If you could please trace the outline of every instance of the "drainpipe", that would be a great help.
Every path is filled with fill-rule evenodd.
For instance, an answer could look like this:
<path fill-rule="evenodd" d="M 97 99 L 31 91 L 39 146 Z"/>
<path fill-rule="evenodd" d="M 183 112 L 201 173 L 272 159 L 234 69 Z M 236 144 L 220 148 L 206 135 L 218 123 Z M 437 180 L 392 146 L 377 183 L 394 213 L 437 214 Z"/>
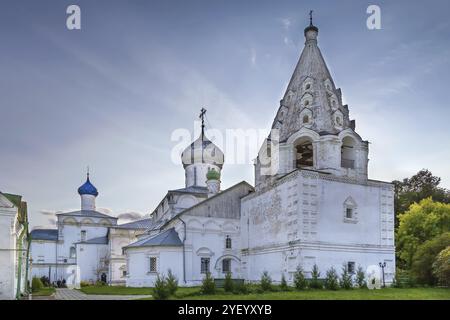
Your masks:
<path fill-rule="evenodd" d="M 21 282 L 22 264 L 22 253 L 23 255 L 22 248 L 22 244 L 23 238 L 26 233 L 26 227 L 24 224 L 24 227 L 21 232 L 19 238 L 19 247 L 17 251 L 19 256 L 18 259 L 17 287 L 16 294 L 16 299 L 19 299 L 20 297 Z"/>
<path fill-rule="evenodd" d="M 183 224 L 184 230 L 183 245 L 183 281 L 186 285 L 186 275 L 185 258 L 185 250 L 186 232 L 186 223 L 179 217 L 176 218 L 181 221 Z"/>
<path fill-rule="evenodd" d="M 30 291 L 30 283 L 28 277 L 29 279 L 29 263 L 30 247 L 31 243 L 30 238 L 30 236 L 28 232 L 28 222 L 26 223 L 27 237 L 27 244 L 26 257 L 26 261 L 25 280 L 25 288 L 27 293 L 31 292 Z"/>

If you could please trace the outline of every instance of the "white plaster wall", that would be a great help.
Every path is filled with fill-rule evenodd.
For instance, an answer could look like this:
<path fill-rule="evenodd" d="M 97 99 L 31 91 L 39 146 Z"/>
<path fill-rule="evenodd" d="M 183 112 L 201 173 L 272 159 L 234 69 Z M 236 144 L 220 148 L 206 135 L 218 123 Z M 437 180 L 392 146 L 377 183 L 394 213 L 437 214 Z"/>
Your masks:
<path fill-rule="evenodd" d="M 15 240 L 16 236 L 14 233 L 13 228 L 16 212 L 16 208 L 0 208 L 0 299 L 15 299 L 16 283 L 15 273 L 16 263 L 16 242 Z"/>
<path fill-rule="evenodd" d="M 101 263 L 101 259 L 107 259 L 109 255 L 108 249 L 108 245 L 90 244 L 77 244 L 77 264 L 80 270 L 80 281 L 85 281 L 94 282 L 100 279 L 100 275 L 98 273 L 98 269 L 103 269 L 102 273 L 104 272 L 109 278 L 107 266 Z"/>
<path fill-rule="evenodd" d="M 179 284 L 182 284 L 183 271 L 182 266 L 182 249 L 179 247 L 149 247 L 145 248 L 128 249 L 127 252 L 129 275 L 126 279 L 126 285 L 130 287 L 153 287 L 158 274 L 150 272 L 150 257 L 153 256 L 157 257 L 157 266 L 158 272 L 163 273 L 167 276 L 168 269 L 171 269 L 175 276 L 178 278 Z"/>

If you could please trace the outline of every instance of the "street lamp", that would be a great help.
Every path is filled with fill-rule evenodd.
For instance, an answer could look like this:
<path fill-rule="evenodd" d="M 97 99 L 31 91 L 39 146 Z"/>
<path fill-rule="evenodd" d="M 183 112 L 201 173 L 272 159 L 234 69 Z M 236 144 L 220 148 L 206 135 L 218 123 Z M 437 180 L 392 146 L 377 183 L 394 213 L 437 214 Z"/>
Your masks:
<path fill-rule="evenodd" d="M 385 274 L 384 269 L 386 266 L 386 262 L 381 263 L 380 261 L 379 265 L 382 270 L 383 287 L 384 289 L 385 287 Z"/>

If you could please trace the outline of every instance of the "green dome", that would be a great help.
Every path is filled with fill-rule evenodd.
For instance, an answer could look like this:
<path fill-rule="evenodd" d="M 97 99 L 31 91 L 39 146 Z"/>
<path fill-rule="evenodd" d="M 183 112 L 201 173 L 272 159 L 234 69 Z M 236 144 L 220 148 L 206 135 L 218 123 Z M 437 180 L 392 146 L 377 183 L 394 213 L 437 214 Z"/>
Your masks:
<path fill-rule="evenodd" d="M 209 169 L 206 175 L 207 180 L 219 180 L 220 178 L 220 173 L 217 171 L 213 169 L 210 170 Z"/>

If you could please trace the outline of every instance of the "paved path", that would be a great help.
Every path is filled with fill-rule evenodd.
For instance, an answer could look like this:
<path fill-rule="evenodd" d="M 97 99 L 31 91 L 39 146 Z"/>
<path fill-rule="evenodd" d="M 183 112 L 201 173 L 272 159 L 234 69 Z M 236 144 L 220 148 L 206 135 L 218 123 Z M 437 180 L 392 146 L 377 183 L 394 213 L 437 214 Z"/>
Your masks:
<path fill-rule="evenodd" d="M 78 290 L 57 288 L 55 296 L 56 300 L 131 300 L 144 298 L 151 297 L 150 295 L 88 295 Z"/>

